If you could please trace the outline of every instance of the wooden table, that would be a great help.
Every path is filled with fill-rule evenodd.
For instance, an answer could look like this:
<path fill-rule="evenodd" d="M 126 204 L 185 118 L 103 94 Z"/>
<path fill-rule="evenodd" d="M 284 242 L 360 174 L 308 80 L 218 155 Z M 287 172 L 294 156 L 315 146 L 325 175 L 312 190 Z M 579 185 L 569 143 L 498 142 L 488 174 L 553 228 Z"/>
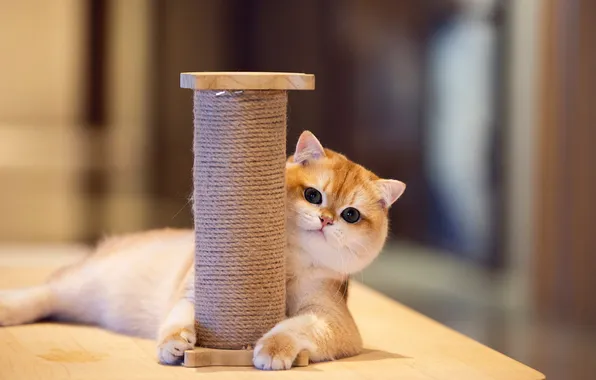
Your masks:
<path fill-rule="evenodd" d="M 350 290 L 350 306 L 364 339 L 366 351 L 359 356 L 333 362 L 316 364 L 283 372 L 265 372 L 250 368 L 208 368 L 194 369 L 159 365 L 156 361 L 156 349 L 153 341 L 125 336 L 92 327 L 45 323 L 12 327 L 0 327 L 0 380 L 72 379 L 195 379 L 208 377 L 215 379 L 262 379 L 266 378 L 303 379 L 397 379 L 420 380 L 535 380 L 544 379 L 544 375 L 443 326 L 436 322 L 358 283 L 353 283 Z M 16 287 L 39 283 L 59 264 L 46 257 L 41 266 L 23 265 L 23 254 L 16 260 L 0 259 L 0 288 Z"/>

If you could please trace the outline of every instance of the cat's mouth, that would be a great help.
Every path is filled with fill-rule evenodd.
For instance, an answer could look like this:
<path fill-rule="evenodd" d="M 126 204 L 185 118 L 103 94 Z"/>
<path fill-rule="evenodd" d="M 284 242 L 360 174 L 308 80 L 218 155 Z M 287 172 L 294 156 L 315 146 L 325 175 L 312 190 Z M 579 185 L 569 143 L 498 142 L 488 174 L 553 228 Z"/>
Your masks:
<path fill-rule="evenodd" d="M 318 236 L 322 237 L 325 241 L 327 241 L 323 228 L 319 228 L 321 229 L 305 229 L 306 232 L 314 236 Z"/>

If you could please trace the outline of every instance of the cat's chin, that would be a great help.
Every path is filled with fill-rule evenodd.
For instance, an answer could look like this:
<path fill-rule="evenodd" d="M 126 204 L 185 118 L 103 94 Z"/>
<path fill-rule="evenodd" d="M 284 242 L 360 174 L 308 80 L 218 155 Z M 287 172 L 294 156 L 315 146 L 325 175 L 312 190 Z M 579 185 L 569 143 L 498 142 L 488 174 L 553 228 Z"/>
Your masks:
<path fill-rule="evenodd" d="M 293 245 L 300 247 L 301 254 L 306 256 L 305 261 L 310 263 L 316 267 L 324 268 L 333 272 L 342 277 L 355 273 L 363 269 L 370 261 L 357 255 L 345 248 L 337 246 L 333 244 L 333 237 L 326 236 L 323 231 L 316 229 L 300 229 L 298 233 L 293 236 L 291 240 Z"/>

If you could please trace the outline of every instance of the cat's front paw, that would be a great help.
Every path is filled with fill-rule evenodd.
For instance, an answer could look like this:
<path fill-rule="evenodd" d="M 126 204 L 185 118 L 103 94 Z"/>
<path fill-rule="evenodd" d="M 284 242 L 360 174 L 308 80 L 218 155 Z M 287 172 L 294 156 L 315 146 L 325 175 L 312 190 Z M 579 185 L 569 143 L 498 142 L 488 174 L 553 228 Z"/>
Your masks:
<path fill-rule="evenodd" d="M 168 334 L 163 334 L 166 336 L 158 342 L 158 355 L 160 363 L 165 364 L 180 364 L 184 356 L 184 352 L 194 348 L 196 341 L 196 335 L 193 327 L 184 327 L 182 328 L 175 328 Z"/>
<path fill-rule="evenodd" d="M 290 335 L 283 333 L 278 333 L 270 335 L 266 335 L 257 342 L 254 352 L 253 363 L 256 368 L 264 370 L 286 370 L 290 369 L 300 350 L 297 345 L 295 340 Z"/>

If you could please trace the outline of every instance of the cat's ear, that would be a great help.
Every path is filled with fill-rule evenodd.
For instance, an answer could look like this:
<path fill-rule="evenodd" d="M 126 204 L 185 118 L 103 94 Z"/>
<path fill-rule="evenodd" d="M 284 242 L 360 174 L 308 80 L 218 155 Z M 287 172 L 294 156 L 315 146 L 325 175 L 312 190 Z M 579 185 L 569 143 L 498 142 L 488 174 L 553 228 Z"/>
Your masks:
<path fill-rule="evenodd" d="M 381 179 L 376 181 L 376 184 L 382 196 L 381 203 L 383 207 L 388 208 L 402 195 L 406 188 L 405 183 L 397 180 L 391 180 Z"/>
<path fill-rule="evenodd" d="M 324 149 L 316 137 L 309 131 L 304 131 L 299 138 L 293 158 L 295 163 L 299 163 L 303 164 L 310 160 L 315 160 L 320 159 L 325 157 Z"/>

